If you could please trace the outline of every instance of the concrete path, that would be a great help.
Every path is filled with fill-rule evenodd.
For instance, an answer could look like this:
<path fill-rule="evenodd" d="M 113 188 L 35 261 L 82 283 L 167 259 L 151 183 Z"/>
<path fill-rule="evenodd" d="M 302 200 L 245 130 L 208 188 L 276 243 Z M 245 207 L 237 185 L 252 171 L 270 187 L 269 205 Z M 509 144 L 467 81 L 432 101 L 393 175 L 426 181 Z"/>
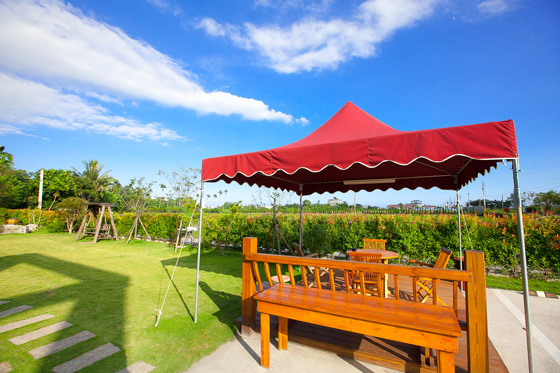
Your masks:
<path fill-rule="evenodd" d="M 502 359 L 511 373 L 521 373 L 528 372 L 528 358 L 525 327 L 524 305 L 522 292 L 493 289 L 487 289 L 488 321 L 489 336 Z M 560 299 L 530 296 L 529 303 L 532 324 L 534 372 L 560 372 Z"/>
<path fill-rule="evenodd" d="M 397 371 L 375 365 L 338 356 L 334 354 L 293 343 L 289 343 L 288 350 L 279 351 L 273 344 L 270 350 L 270 369 L 262 368 L 260 364 L 260 334 L 255 333 L 250 337 L 243 337 L 239 336 L 233 341 L 228 342 L 219 347 L 215 352 L 192 365 L 188 372 L 193 373 L 221 372 L 236 373 L 266 372 L 270 373 L 319 372 L 323 373 L 360 372 L 392 373 Z"/>
<path fill-rule="evenodd" d="M 211 371 L 232 373 L 257 372 L 291 372 L 297 371 L 346 372 L 358 371 L 363 372 L 394 372 L 392 370 L 363 362 L 350 360 L 327 352 L 299 345 L 290 342 L 288 351 L 280 351 L 271 345 L 271 370 L 260 367 L 260 334 L 255 334 L 250 337 L 238 337 L 233 341 L 224 344 L 216 351 L 193 365 L 187 372 L 200 373 Z M 489 336 L 510 372 L 515 373 L 528 373 L 528 362 L 524 321 L 523 297 L 521 292 L 493 289 L 487 289 L 488 320 Z M 533 357 L 535 372 L 560 372 L 560 299 L 530 296 L 530 306 L 533 328 Z"/>

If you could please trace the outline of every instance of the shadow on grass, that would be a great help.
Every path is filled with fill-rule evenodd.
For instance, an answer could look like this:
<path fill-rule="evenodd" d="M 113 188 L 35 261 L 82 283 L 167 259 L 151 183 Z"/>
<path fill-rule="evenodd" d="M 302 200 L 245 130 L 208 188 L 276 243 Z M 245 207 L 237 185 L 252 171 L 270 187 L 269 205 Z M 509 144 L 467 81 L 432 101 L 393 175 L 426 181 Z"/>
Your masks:
<path fill-rule="evenodd" d="M 163 263 L 168 261 L 162 261 L 162 265 L 163 269 L 171 282 L 171 284 L 167 286 L 172 285 L 180 299 L 185 309 L 189 315 L 192 320 L 194 321 L 194 316 L 188 306 L 174 280 L 172 280 L 172 275 L 167 268 L 166 264 Z M 159 299 L 158 302 L 158 307 L 160 307 L 160 304 Z M 156 314 L 156 321 L 157 319 L 157 312 Z M 161 308 L 163 308 L 162 304 Z"/>
<path fill-rule="evenodd" d="M 119 369 L 126 367 L 126 352 L 121 349 L 124 343 L 124 306 L 125 290 L 130 282 L 126 276 L 39 254 L 24 254 L 8 256 L 0 258 L 0 272 L 20 264 L 27 264 L 67 276 L 78 282 L 73 284 L 42 291 L 27 293 L 10 299 L 10 304 L 15 306 L 26 304 L 31 305 L 35 308 L 47 308 L 44 313 L 48 313 L 48 306 L 69 301 L 75 303 L 69 315 L 53 315 L 57 317 L 65 316 L 64 319 L 75 326 L 59 332 L 55 340 L 70 336 L 80 331 L 87 330 L 97 335 L 97 337 L 62 351 L 40 359 L 38 371 L 50 371 L 53 367 L 77 356 L 88 350 L 109 342 L 119 347 L 121 351 L 99 363 L 104 367 L 108 364 Z M 27 350 L 23 344 L 22 353 Z"/>
<path fill-rule="evenodd" d="M 241 315 L 241 296 L 212 289 L 206 282 L 202 281 L 199 284 L 201 290 L 205 292 L 218 308 L 219 310 L 212 315 L 217 317 L 220 322 L 228 326 L 234 334 L 237 333 L 237 328 L 235 324 L 235 319 Z"/>

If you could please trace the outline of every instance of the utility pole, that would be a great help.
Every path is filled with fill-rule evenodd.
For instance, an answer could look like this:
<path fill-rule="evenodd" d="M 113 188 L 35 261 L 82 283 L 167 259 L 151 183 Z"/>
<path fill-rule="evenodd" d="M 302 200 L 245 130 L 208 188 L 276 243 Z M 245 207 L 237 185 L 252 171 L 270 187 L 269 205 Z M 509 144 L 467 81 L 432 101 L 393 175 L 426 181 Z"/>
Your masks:
<path fill-rule="evenodd" d="M 485 185 L 483 181 L 482 186 L 483 197 L 484 209 L 484 213 L 486 213 L 486 208 L 485 191 Z"/>
<path fill-rule="evenodd" d="M 38 209 L 42 209 L 42 200 L 43 188 L 44 174 L 44 170 L 42 169 L 41 168 L 40 173 L 39 187 L 38 198 Z"/>

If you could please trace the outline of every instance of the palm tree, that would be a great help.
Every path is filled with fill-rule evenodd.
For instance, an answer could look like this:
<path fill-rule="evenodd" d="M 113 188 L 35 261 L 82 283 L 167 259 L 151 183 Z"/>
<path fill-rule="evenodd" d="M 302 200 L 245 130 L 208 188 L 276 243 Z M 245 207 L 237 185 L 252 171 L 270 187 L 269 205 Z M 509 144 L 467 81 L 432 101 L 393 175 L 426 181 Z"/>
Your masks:
<path fill-rule="evenodd" d="M 75 168 L 73 168 L 76 175 L 76 179 L 79 190 L 80 196 L 90 202 L 100 202 L 113 185 L 118 181 L 109 175 L 110 170 L 102 172 L 104 165 L 100 165 L 97 160 L 91 160 L 89 161 L 83 161 L 85 168 L 84 172 L 80 172 Z"/>

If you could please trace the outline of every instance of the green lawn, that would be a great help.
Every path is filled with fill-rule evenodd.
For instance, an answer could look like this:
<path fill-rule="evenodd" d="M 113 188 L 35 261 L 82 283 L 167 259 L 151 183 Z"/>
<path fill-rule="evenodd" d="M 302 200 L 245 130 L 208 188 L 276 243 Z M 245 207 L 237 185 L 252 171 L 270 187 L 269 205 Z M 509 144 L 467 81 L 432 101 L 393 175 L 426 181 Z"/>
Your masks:
<path fill-rule="evenodd" d="M 486 282 L 487 287 L 521 291 L 523 290 L 522 279 L 520 278 L 514 278 L 494 276 L 486 276 Z M 560 281 L 550 281 L 535 279 L 529 279 L 529 290 L 551 292 L 560 295 Z"/>
<path fill-rule="evenodd" d="M 47 313 L 56 316 L 50 320 L 0 334 L 0 361 L 8 361 L 15 371 L 49 371 L 55 366 L 102 344 L 110 342 L 121 348 L 120 352 L 85 369 L 90 372 L 117 371 L 140 360 L 156 366 L 159 371 L 177 372 L 188 368 L 193 362 L 210 353 L 226 341 L 234 338 L 234 321 L 241 313 L 241 252 L 227 251 L 225 257 L 214 251 L 202 253 L 198 315 L 198 323 L 194 324 L 196 261 L 196 250 L 183 251 L 158 327 L 154 327 L 157 308 L 161 303 L 176 261 L 176 255 L 166 244 L 133 241 L 126 247 L 124 241 L 101 241 L 96 244 L 77 242 L 68 234 L 52 234 L 35 233 L 24 235 L 0 235 L 0 300 L 10 300 L 7 304 L 0 305 L 0 311 L 24 304 L 34 308 L 0 320 L 0 325 Z M 34 348 L 77 333 L 86 329 L 98 336 L 68 349 L 36 361 L 26 352 Z M 70 322 L 74 326 L 19 346 L 7 342 L 10 338 L 62 320 Z"/>

